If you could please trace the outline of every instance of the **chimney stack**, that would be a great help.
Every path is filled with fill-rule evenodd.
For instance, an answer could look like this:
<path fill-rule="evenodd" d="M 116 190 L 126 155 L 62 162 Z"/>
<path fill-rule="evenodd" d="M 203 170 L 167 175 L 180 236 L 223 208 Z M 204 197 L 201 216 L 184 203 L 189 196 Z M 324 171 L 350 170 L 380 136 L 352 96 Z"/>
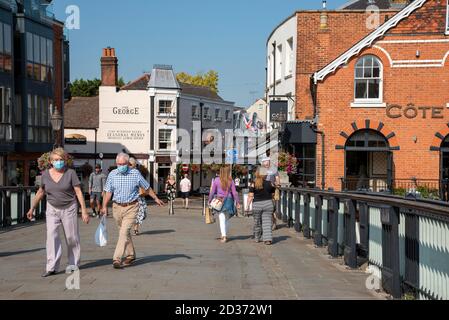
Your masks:
<path fill-rule="evenodd" d="M 109 47 L 103 49 L 101 60 L 101 78 L 102 86 L 107 86 L 118 87 L 118 60 L 115 53 L 115 49 Z"/>

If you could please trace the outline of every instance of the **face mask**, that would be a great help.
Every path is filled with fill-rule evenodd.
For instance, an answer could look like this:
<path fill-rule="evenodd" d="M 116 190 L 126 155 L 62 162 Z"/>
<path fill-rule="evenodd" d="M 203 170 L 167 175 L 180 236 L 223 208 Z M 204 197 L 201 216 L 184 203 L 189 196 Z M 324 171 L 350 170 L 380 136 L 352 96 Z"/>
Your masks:
<path fill-rule="evenodd" d="M 54 168 L 57 170 L 60 170 L 64 168 L 65 164 L 64 160 L 57 160 L 59 161 L 55 161 L 52 163 Z"/>
<path fill-rule="evenodd" d="M 118 168 L 117 168 L 120 173 L 124 174 L 128 172 L 128 166 L 126 165 L 122 166 L 118 166 Z"/>

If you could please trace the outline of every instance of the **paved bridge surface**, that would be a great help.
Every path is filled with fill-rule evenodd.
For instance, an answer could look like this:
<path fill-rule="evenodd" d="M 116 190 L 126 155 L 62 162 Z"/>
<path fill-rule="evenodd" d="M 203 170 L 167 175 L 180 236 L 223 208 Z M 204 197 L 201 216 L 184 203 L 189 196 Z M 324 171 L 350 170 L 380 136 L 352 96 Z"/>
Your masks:
<path fill-rule="evenodd" d="M 340 259 L 330 259 L 325 249 L 315 248 L 310 240 L 306 240 L 299 234 L 282 226 L 274 234 L 274 243 L 271 247 L 251 240 L 252 218 L 236 217 L 231 220 L 230 241 L 222 245 L 217 239 L 219 233 L 217 224 L 207 225 L 202 221 L 200 201 L 194 201 L 192 209 L 186 211 L 180 208 L 182 203 L 176 203 L 175 216 L 168 216 L 168 208 L 150 207 L 150 217 L 144 223 L 141 235 L 134 238 L 138 259 L 134 266 L 121 270 L 113 269 L 111 260 L 117 238 L 117 229 L 112 218 L 108 218 L 109 245 L 103 248 L 95 247 L 94 234 L 99 221 L 95 219 L 88 225 L 81 224 L 82 264 L 80 268 L 80 290 L 66 290 L 67 275 L 63 272 L 53 277 L 41 278 L 45 263 L 45 223 L 41 222 L 0 231 L 0 299 L 161 299 L 165 300 L 192 299 L 250 299 L 383 299 L 383 296 L 367 289 L 365 283 L 369 275 L 361 270 L 347 270 Z M 62 266 L 67 262 L 64 246 Z"/>

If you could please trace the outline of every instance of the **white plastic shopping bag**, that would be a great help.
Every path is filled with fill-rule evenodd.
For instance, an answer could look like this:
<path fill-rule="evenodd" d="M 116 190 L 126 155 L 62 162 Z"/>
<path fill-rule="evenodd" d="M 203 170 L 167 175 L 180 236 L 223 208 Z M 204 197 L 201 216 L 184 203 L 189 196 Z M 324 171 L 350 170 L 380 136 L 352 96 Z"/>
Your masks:
<path fill-rule="evenodd" d="M 95 234 L 95 240 L 97 246 L 104 247 L 107 245 L 107 232 L 106 221 L 106 217 L 105 215 L 101 217 L 99 226 L 98 227 Z"/>

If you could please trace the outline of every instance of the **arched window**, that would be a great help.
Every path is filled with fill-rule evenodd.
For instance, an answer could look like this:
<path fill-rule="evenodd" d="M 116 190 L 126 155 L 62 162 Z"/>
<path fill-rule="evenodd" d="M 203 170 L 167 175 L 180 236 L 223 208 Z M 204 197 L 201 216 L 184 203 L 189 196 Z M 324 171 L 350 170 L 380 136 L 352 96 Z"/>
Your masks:
<path fill-rule="evenodd" d="M 379 59 L 372 55 L 367 55 L 360 58 L 357 62 L 355 68 L 355 102 L 382 102 L 382 87 L 383 67 Z"/>
<path fill-rule="evenodd" d="M 346 146 L 346 150 L 373 150 L 371 151 L 378 150 L 389 150 L 389 144 L 386 138 L 380 133 L 374 130 L 359 130 L 352 135 L 347 141 Z"/>
<path fill-rule="evenodd" d="M 449 152 L 449 135 L 447 135 L 443 141 L 441 145 L 441 149 L 446 152 Z"/>

